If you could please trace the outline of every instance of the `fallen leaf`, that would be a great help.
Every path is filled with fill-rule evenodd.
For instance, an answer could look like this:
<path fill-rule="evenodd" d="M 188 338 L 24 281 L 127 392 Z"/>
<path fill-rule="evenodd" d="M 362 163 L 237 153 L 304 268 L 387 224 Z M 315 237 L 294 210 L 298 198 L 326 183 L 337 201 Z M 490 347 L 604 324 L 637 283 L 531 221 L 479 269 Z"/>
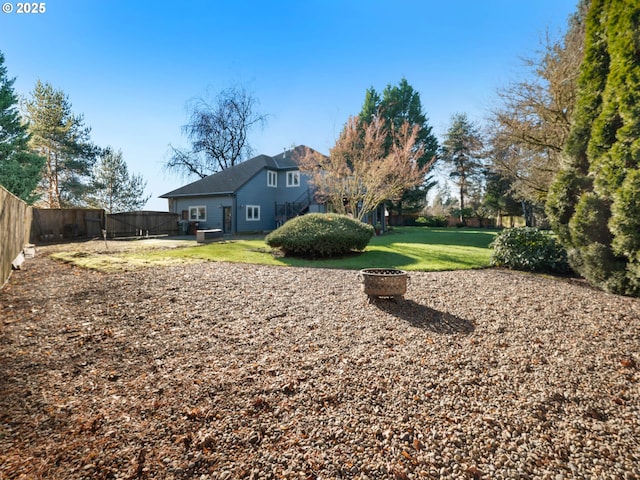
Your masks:
<path fill-rule="evenodd" d="M 635 368 L 636 365 L 634 359 L 632 358 L 625 358 L 620 361 L 620 363 L 621 365 L 626 368 Z"/>

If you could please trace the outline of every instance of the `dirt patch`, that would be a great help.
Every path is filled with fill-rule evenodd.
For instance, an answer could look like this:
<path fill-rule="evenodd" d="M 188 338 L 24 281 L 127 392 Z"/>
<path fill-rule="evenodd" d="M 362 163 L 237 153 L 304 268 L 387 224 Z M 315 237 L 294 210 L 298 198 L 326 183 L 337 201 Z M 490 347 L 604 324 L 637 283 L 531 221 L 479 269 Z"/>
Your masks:
<path fill-rule="evenodd" d="M 55 244 L 46 244 L 38 245 L 37 249 L 43 255 L 48 255 L 52 253 L 67 252 L 82 252 L 91 254 L 145 251 L 151 249 L 171 249 L 175 248 L 199 246 L 194 237 L 156 237 L 154 238 L 140 238 L 130 239 L 108 240 L 92 239 L 81 242 L 74 242 Z"/>

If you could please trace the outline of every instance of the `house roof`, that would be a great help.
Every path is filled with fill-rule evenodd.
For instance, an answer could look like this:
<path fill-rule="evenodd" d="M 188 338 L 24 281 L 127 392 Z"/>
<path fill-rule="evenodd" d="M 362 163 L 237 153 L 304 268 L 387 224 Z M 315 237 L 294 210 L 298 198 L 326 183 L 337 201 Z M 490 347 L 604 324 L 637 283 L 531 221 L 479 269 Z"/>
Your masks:
<path fill-rule="evenodd" d="M 297 169 L 298 165 L 295 159 L 299 155 L 303 155 L 307 148 L 301 145 L 272 157 L 265 155 L 259 155 L 250 159 L 191 183 L 170 192 L 163 194 L 158 198 L 168 198 L 209 195 L 228 195 L 234 193 L 247 182 L 263 169 L 276 170 L 286 170 Z"/>

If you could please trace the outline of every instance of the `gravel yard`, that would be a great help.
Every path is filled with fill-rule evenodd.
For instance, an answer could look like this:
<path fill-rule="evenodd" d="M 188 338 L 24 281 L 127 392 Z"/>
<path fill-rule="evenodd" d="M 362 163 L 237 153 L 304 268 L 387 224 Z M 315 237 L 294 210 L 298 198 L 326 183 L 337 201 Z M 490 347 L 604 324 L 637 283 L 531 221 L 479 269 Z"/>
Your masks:
<path fill-rule="evenodd" d="M 413 272 L 405 301 L 397 304 L 385 299 L 368 304 L 353 271 L 288 268 L 209 262 L 104 274 L 54 262 L 41 253 L 13 275 L 0 294 L 0 479 L 271 478 L 323 479 L 336 478 L 381 479 L 434 478 L 461 479 L 563 478 L 640 479 L 640 300 L 606 294 L 575 281 L 494 269 L 435 273 Z"/>

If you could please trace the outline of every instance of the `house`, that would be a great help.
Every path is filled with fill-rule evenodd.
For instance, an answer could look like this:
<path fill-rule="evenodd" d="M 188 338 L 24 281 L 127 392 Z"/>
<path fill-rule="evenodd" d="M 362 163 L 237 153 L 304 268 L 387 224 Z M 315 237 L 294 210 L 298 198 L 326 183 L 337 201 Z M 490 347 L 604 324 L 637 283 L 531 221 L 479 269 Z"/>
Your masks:
<path fill-rule="evenodd" d="M 275 156 L 260 155 L 160 196 L 169 200 L 169 212 L 178 213 L 183 221 L 188 222 L 192 229 L 220 229 L 226 234 L 272 231 L 292 217 L 309 212 L 325 212 L 324 205 L 315 202 L 313 191 L 306 175 L 300 172 L 296 159 L 305 154 L 307 147 L 299 146 Z"/>

